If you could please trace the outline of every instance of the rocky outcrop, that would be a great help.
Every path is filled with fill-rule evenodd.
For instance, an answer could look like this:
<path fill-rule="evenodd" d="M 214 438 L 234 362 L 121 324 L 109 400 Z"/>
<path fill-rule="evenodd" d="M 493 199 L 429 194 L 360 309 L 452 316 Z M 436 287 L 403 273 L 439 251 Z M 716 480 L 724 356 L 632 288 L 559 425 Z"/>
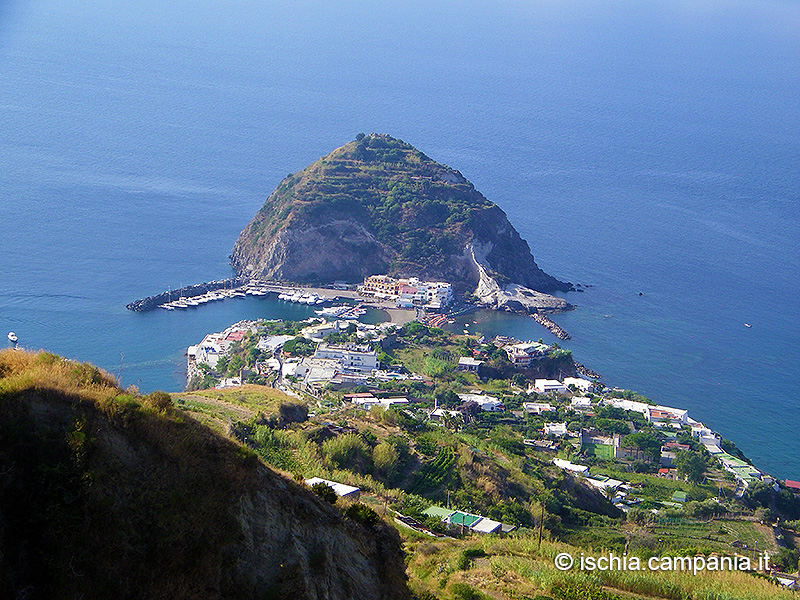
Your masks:
<path fill-rule="evenodd" d="M 230 258 L 239 276 L 306 282 L 329 282 L 338 279 L 359 282 L 371 274 L 385 273 L 399 277 L 447 280 L 462 292 L 475 292 L 487 306 L 512 310 L 563 310 L 570 305 L 547 294 L 571 289 L 571 285 L 546 274 L 536 264 L 528 246 L 499 207 L 486 199 L 460 172 L 433 161 L 410 145 L 385 135 L 372 134 L 352 141 L 282 181 L 238 238 Z"/>
<path fill-rule="evenodd" d="M 567 310 L 572 307 L 563 299 L 536 291 L 515 283 L 509 283 L 501 286 L 494 277 L 489 274 L 487 257 L 493 249 L 491 243 L 484 244 L 470 244 L 465 250 L 466 259 L 471 263 L 473 272 L 477 273 L 478 279 L 478 285 L 473 293 L 481 304 L 489 308 L 514 312 L 525 312 L 529 313 L 541 311 L 550 312 Z"/>

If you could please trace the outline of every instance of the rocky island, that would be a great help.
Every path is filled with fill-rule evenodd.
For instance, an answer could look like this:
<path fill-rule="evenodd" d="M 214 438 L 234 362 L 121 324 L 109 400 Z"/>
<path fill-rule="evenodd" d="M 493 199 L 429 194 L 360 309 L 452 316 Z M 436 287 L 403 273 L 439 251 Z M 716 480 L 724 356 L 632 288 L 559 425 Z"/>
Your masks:
<path fill-rule="evenodd" d="M 528 246 L 499 207 L 484 197 L 460 172 L 436 162 L 407 143 L 387 135 L 371 133 L 338 148 L 297 173 L 287 176 L 269 196 L 263 206 L 242 232 L 233 249 L 231 262 L 239 277 L 273 279 L 304 283 L 315 283 L 339 280 L 359 282 L 369 275 L 384 273 L 399 277 L 416 277 L 449 281 L 457 291 L 474 294 L 486 307 L 524 312 L 559 311 L 573 308 L 563 299 L 549 294 L 571 290 L 572 286 L 540 270 Z"/>

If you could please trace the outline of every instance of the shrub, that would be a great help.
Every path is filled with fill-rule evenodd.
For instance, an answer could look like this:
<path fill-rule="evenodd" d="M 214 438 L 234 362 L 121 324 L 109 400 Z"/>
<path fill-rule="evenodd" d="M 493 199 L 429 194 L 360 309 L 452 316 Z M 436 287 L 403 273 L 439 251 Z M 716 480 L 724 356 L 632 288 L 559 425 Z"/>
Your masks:
<path fill-rule="evenodd" d="M 346 511 L 346 516 L 355 521 L 367 526 L 372 526 L 376 524 L 380 521 L 379 515 L 371 508 L 361 503 L 353 503 Z"/>
<path fill-rule="evenodd" d="M 369 449 L 361 437 L 357 434 L 351 433 L 335 437 L 325 441 L 322 445 L 322 451 L 326 459 L 335 467 L 363 472 L 368 463 Z"/>
<path fill-rule="evenodd" d="M 290 423 L 297 422 L 303 422 L 307 420 L 308 416 L 308 406 L 304 404 L 292 403 L 282 403 L 279 407 L 279 425 L 283 427 Z"/>
<path fill-rule="evenodd" d="M 399 453 L 393 444 L 385 442 L 380 442 L 373 450 L 373 462 L 376 469 L 385 476 L 390 477 L 396 472 L 399 457 Z"/>
<path fill-rule="evenodd" d="M 457 600 L 484 600 L 486 596 L 466 583 L 459 583 L 461 582 L 451 584 L 450 591 Z"/>
<path fill-rule="evenodd" d="M 323 482 L 319 482 L 312 485 L 311 489 L 313 493 L 331 504 L 335 504 L 338 498 L 338 497 L 334 489 L 327 484 Z"/>
<path fill-rule="evenodd" d="M 163 412 L 169 409 L 172 405 L 172 399 L 169 393 L 161 391 L 155 391 L 143 397 L 142 403 L 146 406 L 158 411 Z"/>

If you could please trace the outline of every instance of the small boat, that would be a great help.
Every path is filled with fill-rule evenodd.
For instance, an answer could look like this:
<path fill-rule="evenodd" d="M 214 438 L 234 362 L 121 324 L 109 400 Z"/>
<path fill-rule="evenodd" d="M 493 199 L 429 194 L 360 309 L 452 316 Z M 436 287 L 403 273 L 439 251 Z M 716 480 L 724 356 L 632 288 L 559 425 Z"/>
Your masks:
<path fill-rule="evenodd" d="M 748 323 L 744 323 L 744 326 L 751 329 L 752 325 Z"/>
<path fill-rule="evenodd" d="M 18 340 L 18 338 L 14 331 L 10 331 L 7 336 L 9 341 L 15 344 Z"/>

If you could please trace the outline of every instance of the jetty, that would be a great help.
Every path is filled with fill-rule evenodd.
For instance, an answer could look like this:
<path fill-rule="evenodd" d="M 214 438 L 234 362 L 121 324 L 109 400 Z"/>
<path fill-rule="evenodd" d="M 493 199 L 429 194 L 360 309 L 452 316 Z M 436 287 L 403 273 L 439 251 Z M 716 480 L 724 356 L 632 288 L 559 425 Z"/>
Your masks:
<path fill-rule="evenodd" d="M 212 292 L 223 290 L 228 290 L 238 293 L 244 293 L 241 289 L 249 283 L 248 278 L 236 277 L 197 284 L 163 292 L 159 294 L 134 301 L 126 305 L 127 309 L 136 312 L 146 312 L 174 302 L 179 302 L 183 299 L 191 299 L 203 296 Z M 187 302 L 187 306 L 192 304 Z"/>
<path fill-rule="evenodd" d="M 567 340 L 571 339 L 571 335 L 544 314 L 539 312 L 531 313 L 532 318 L 551 332 L 558 338 L 563 340 Z"/>

